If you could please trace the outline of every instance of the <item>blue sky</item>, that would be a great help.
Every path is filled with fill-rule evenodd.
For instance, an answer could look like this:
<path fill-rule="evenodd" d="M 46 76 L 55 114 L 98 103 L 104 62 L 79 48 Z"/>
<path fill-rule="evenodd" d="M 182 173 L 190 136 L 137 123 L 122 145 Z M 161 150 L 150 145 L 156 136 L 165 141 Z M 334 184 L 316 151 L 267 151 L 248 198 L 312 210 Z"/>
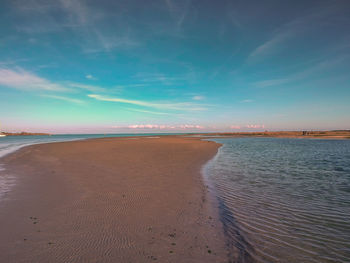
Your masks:
<path fill-rule="evenodd" d="M 129 1 L 101 1 L 65 0 L 45 1 L 1 0 L 0 8 L 0 129 L 8 131 L 42 131 L 56 133 L 182 132 L 326 129 L 350 129 L 350 4 L 348 0 L 318 1 L 194 1 L 189 0 Z"/>

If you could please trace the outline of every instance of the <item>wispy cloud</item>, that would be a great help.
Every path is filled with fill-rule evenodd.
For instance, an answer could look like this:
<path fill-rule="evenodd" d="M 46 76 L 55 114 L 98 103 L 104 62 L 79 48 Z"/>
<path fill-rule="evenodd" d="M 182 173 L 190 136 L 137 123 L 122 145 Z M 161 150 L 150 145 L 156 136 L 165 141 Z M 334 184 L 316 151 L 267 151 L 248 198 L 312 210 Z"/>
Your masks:
<path fill-rule="evenodd" d="M 71 23 L 76 26 L 71 27 L 84 39 L 81 43 L 84 53 L 110 52 L 117 48 L 132 48 L 140 45 L 140 42 L 131 37 L 130 33 L 130 29 L 126 23 L 121 14 L 115 12 L 114 16 L 118 19 L 119 23 L 115 24 L 118 30 L 106 30 L 110 26 L 105 20 L 105 14 L 103 13 L 96 12 L 96 10 L 91 8 L 82 1 L 80 0 L 61 0 L 62 7 Z"/>
<path fill-rule="evenodd" d="M 147 83 L 161 83 L 165 85 L 173 85 L 178 83 L 187 79 L 185 76 L 168 76 L 164 74 L 160 73 L 139 73 L 134 76 L 134 77 L 138 82 Z"/>
<path fill-rule="evenodd" d="M 247 59 L 247 62 L 252 62 L 252 61 L 264 56 L 268 55 L 280 49 L 280 45 L 286 40 L 293 36 L 293 32 L 286 32 L 278 33 L 270 39 L 268 40 L 264 43 L 259 46 L 250 53 Z"/>
<path fill-rule="evenodd" d="M 97 80 L 97 78 L 90 74 L 88 74 L 84 77 L 87 79 L 92 80 Z"/>
<path fill-rule="evenodd" d="M 61 0 L 45 2 L 34 0 L 32 1 L 21 1 L 15 4 L 16 9 L 26 22 L 16 26 L 17 30 L 31 35 L 36 34 L 40 34 L 52 32 L 62 32 L 66 31 L 73 32 L 79 39 L 78 44 L 84 53 L 110 52 L 117 48 L 131 48 L 140 45 L 140 42 L 131 36 L 130 29 L 127 24 L 127 20 L 123 19 L 123 12 L 115 12 L 112 17 L 119 22 L 113 24 L 113 29 L 108 20 L 107 12 L 94 8 L 86 3 L 86 1 L 78 0 Z"/>
<path fill-rule="evenodd" d="M 175 115 L 172 113 L 160 112 L 145 110 L 135 109 L 131 108 L 127 108 L 128 110 L 138 112 L 151 114 L 158 115 Z"/>
<path fill-rule="evenodd" d="M 0 85 L 12 88 L 30 91 L 31 90 L 36 90 L 57 91 L 61 92 L 66 91 L 70 91 L 70 89 L 60 84 L 54 83 L 46 79 L 40 77 L 34 74 L 19 68 L 17 70 L 3 69 L 0 68 Z"/>
<path fill-rule="evenodd" d="M 108 36 L 101 34 L 97 29 L 95 33 L 96 38 L 90 39 L 88 39 L 85 43 L 81 43 L 83 44 L 83 51 L 86 53 L 110 52 L 117 48 L 124 48 L 122 49 L 136 47 L 140 45 L 141 44 L 128 36 Z M 95 41 L 98 40 L 97 42 Z"/>
<path fill-rule="evenodd" d="M 250 99 L 246 99 L 241 101 L 243 103 L 250 103 L 254 101 L 255 100 Z"/>
<path fill-rule="evenodd" d="M 96 85 L 88 85 L 80 83 L 76 83 L 67 81 L 58 81 L 54 82 L 39 76 L 38 75 L 18 67 L 14 68 L 16 69 L 0 68 L 0 86 L 21 90 L 35 92 L 43 91 L 58 92 L 70 92 L 68 93 L 84 91 L 95 92 L 106 92 L 106 88 L 101 87 Z M 65 99 L 68 101 L 69 97 L 55 96 L 51 96 L 45 95 L 43 96 L 59 99 Z M 71 102 L 79 103 L 78 100 L 70 99 Z"/>
<path fill-rule="evenodd" d="M 298 71 L 280 78 L 273 79 L 261 80 L 253 83 L 254 86 L 261 88 L 277 86 L 285 84 L 290 84 L 299 81 L 303 81 L 311 76 L 317 75 L 317 79 L 322 78 L 322 73 L 328 73 L 350 60 L 350 55 L 345 55 L 341 54 L 343 55 L 333 57 L 329 59 L 320 60 L 308 67 L 302 68 Z"/>
<path fill-rule="evenodd" d="M 265 125 L 261 124 L 249 124 L 245 126 L 246 128 L 251 129 L 264 129 L 265 127 Z"/>
<path fill-rule="evenodd" d="M 264 58 L 270 55 L 275 54 L 280 51 L 290 46 L 290 40 L 299 36 L 306 31 L 311 29 L 310 22 L 311 21 L 322 18 L 321 14 L 318 15 L 312 14 L 302 17 L 298 17 L 287 23 L 283 24 L 271 33 L 270 37 L 264 42 L 255 48 L 248 56 L 246 62 L 248 63 L 252 63 Z"/>
<path fill-rule="evenodd" d="M 17 67 L 16 69 L 0 68 L 0 85 L 7 87 L 12 88 L 29 91 L 41 91 L 64 92 L 72 92 L 80 90 L 84 90 L 92 92 L 104 92 L 107 90 L 99 86 L 93 85 L 87 85 L 79 83 L 67 82 L 69 81 L 54 82 L 47 79 L 41 77 L 33 73 Z"/>
<path fill-rule="evenodd" d="M 49 95 L 44 94 L 39 96 L 53 99 L 60 100 L 76 104 L 83 104 L 84 102 L 84 101 L 77 99 L 72 98 L 63 96 Z"/>
<path fill-rule="evenodd" d="M 85 90 L 92 92 L 105 92 L 106 90 L 106 89 L 99 86 L 93 85 L 89 85 L 77 83 L 72 83 L 68 82 L 67 85 L 74 88 L 77 88 Z"/>
<path fill-rule="evenodd" d="M 179 32 L 180 31 L 182 30 L 182 27 L 186 19 L 188 18 L 192 1 L 191 0 L 179 1 L 165 0 L 165 3 L 170 14 L 173 19 L 175 26 L 175 30 Z"/>
<path fill-rule="evenodd" d="M 196 95 L 197 96 L 193 96 L 192 99 L 195 100 L 203 100 L 206 98 L 204 96 Z"/>
<path fill-rule="evenodd" d="M 155 108 L 157 109 L 170 110 L 191 111 L 201 111 L 206 110 L 206 108 L 199 104 L 189 102 L 185 102 L 165 103 L 161 102 L 155 103 L 157 102 L 151 102 L 136 100 L 132 100 L 120 98 L 113 98 L 100 95 L 93 94 L 89 94 L 88 97 L 93 98 L 97 100 L 111 102 L 115 102 L 119 103 L 130 104 L 139 106 Z"/>

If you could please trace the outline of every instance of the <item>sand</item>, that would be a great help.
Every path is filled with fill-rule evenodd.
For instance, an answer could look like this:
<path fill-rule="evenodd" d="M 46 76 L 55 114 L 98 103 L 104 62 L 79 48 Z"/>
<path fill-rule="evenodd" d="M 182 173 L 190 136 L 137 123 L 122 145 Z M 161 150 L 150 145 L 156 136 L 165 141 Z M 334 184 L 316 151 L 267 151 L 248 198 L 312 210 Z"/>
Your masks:
<path fill-rule="evenodd" d="M 221 222 L 217 218 L 218 213 L 214 199 L 210 199 L 207 189 L 200 173 L 202 166 L 216 154 L 219 145 L 213 142 L 201 141 L 194 138 L 184 138 L 173 136 L 163 136 L 159 138 L 109 138 L 70 142 L 54 143 L 29 146 L 6 157 L 1 160 L 6 170 L 0 172 L 0 176 L 11 173 L 16 179 L 16 185 L 0 202 L 0 248 L 1 262 L 129 262 L 228 262 Z"/>

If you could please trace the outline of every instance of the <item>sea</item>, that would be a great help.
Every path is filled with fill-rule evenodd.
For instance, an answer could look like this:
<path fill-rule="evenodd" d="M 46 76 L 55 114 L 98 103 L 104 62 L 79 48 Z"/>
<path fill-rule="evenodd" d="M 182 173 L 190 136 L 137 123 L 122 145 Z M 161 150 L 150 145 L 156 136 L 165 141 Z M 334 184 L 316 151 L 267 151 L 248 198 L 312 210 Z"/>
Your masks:
<path fill-rule="evenodd" d="M 253 262 L 264 263 L 327 263 L 350 263 L 350 140 L 267 138 L 253 138 L 213 138 L 205 139 L 222 144 L 216 156 L 204 166 L 203 175 L 219 205 L 220 218 L 223 223 L 227 246 L 230 252 L 230 262 L 247 263 Z M 160 134 L 97 134 L 89 135 L 20 136 L 0 137 L 0 157 L 27 145 L 63 141 L 108 137 L 145 136 L 156 136 Z M 0 159 L 0 203 L 6 196 L 16 182 L 16 177 L 2 168 Z"/>
<path fill-rule="evenodd" d="M 215 158 L 205 166 L 204 175 L 218 201 L 221 219 L 223 223 L 227 245 L 231 252 L 231 262 L 259 262 L 270 263 L 274 262 L 293 263 L 313 262 L 317 263 L 336 262 L 341 263 L 350 262 L 350 140 L 304 139 L 274 138 L 219 138 L 210 140 L 223 144 Z"/>

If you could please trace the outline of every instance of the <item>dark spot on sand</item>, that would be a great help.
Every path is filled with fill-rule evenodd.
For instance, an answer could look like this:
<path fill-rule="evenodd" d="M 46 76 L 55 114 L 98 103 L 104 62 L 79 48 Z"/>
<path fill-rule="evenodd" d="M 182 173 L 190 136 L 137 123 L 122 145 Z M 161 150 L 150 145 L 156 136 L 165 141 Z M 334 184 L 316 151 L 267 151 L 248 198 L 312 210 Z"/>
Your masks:
<path fill-rule="evenodd" d="M 55 244 L 52 242 L 48 242 L 48 246 L 49 245 Z"/>
<path fill-rule="evenodd" d="M 175 243 L 171 243 L 171 245 L 175 246 L 177 244 Z"/>
<path fill-rule="evenodd" d="M 172 234 L 167 235 L 171 237 L 174 238 L 176 237 L 176 233 L 172 233 Z"/>
<path fill-rule="evenodd" d="M 208 253 L 211 254 L 213 252 L 210 250 L 208 250 Z"/>
<path fill-rule="evenodd" d="M 25 241 L 28 239 L 24 238 L 24 242 Z"/>
<path fill-rule="evenodd" d="M 33 224 L 37 224 L 37 222 L 33 222 Z"/>
<path fill-rule="evenodd" d="M 169 253 L 173 253 L 172 249 L 170 252 L 169 250 Z"/>

